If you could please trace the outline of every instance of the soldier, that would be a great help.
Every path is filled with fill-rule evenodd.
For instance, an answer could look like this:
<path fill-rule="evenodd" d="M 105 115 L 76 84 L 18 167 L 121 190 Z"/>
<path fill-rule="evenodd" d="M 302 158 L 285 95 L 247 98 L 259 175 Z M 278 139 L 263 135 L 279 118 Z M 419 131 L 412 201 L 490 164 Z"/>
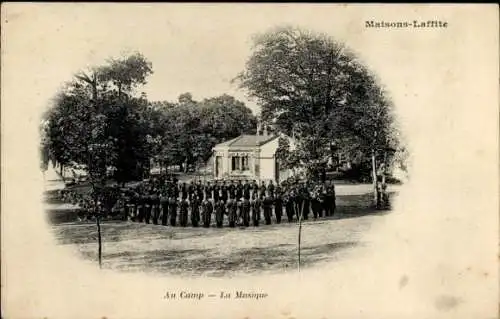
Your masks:
<path fill-rule="evenodd" d="M 132 221 L 137 221 L 138 217 L 139 200 L 139 196 L 137 192 L 134 190 L 131 191 L 130 202 L 131 206 L 130 219 Z"/>
<path fill-rule="evenodd" d="M 180 211 L 179 209 L 180 216 L 179 223 L 181 227 L 186 227 L 188 222 L 188 215 L 189 203 L 187 199 L 183 199 L 180 203 Z"/>
<path fill-rule="evenodd" d="M 180 191 L 181 195 L 181 200 L 183 201 L 187 199 L 188 197 L 188 187 L 184 181 L 181 185 Z"/>
<path fill-rule="evenodd" d="M 288 220 L 288 222 L 292 222 L 293 221 L 294 209 L 294 204 L 295 206 L 294 199 L 294 191 L 292 190 L 290 190 L 286 192 L 285 200 L 284 198 L 286 212 Z"/>
<path fill-rule="evenodd" d="M 152 193 L 149 193 L 149 192 L 144 195 L 145 207 L 145 223 L 148 224 L 150 223 L 152 212 Z"/>
<path fill-rule="evenodd" d="M 330 208 L 330 215 L 333 216 L 335 212 L 336 208 L 336 201 L 335 186 L 332 182 L 328 193 L 329 194 L 329 198 L 331 203 Z"/>
<path fill-rule="evenodd" d="M 170 221 L 170 225 L 175 227 L 176 226 L 177 214 L 178 201 L 177 197 L 171 197 L 169 201 L 169 209 Z"/>
<path fill-rule="evenodd" d="M 260 216 L 261 202 L 257 195 L 258 194 L 256 194 L 252 204 L 252 216 L 253 226 L 259 226 Z"/>
<path fill-rule="evenodd" d="M 203 227 L 207 228 L 210 227 L 211 220 L 213 209 L 212 202 L 206 198 L 205 198 L 202 203 L 202 213 L 203 223 Z"/>
<path fill-rule="evenodd" d="M 270 225 L 271 223 L 272 208 L 273 200 L 271 196 L 269 191 L 267 191 L 263 201 L 262 204 L 264 213 L 265 223 L 266 225 Z"/>
<path fill-rule="evenodd" d="M 228 187 L 229 199 L 234 201 L 236 198 L 236 184 L 235 186 L 234 181 L 231 181 Z"/>
<path fill-rule="evenodd" d="M 188 199 L 190 203 L 196 191 L 196 187 L 193 183 L 192 180 L 190 183 L 189 181 L 188 188 Z"/>
<path fill-rule="evenodd" d="M 249 200 L 250 200 L 251 192 L 251 187 L 247 180 L 245 181 L 243 185 L 243 198 Z"/>
<path fill-rule="evenodd" d="M 131 198 L 129 193 L 127 192 L 129 191 L 125 191 L 123 194 L 124 207 L 123 216 L 122 220 L 126 221 L 129 217 L 131 214 Z M 79 203 L 82 203 L 82 199 L 80 199 Z"/>
<path fill-rule="evenodd" d="M 216 181 L 215 182 L 213 188 L 212 186 L 213 199 L 214 201 L 213 200 L 214 205 L 216 205 L 220 199 L 220 182 Z"/>
<path fill-rule="evenodd" d="M 168 197 L 166 192 L 164 192 L 161 197 L 160 200 L 160 202 L 162 210 L 161 224 L 164 226 L 167 226 L 169 203 Z"/>
<path fill-rule="evenodd" d="M 382 197 L 383 207 L 387 209 L 388 208 L 390 208 L 389 194 L 387 191 L 387 185 L 384 181 L 382 184 Z"/>
<path fill-rule="evenodd" d="M 204 187 L 204 199 L 209 200 L 211 200 L 213 196 L 212 195 L 213 186 L 212 188 L 210 181 L 208 181 Z"/>
<path fill-rule="evenodd" d="M 142 194 L 142 190 L 139 190 L 140 193 L 139 194 L 137 199 L 138 211 L 137 221 L 140 223 L 142 223 L 143 222 L 145 217 L 146 203 L 146 199 L 144 195 Z"/>
<path fill-rule="evenodd" d="M 320 218 L 323 217 L 323 212 L 326 218 L 328 215 L 328 210 L 326 204 L 325 206 L 326 194 L 326 190 L 325 185 L 320 186 L 318 191 L 319 209 L 319 216 Z"/>
<path fill-rule="evenodd" d="M 272 179 L 271 181 L 270 179 L 269 184 L 267 188 L 270 193 L 270 196 L 273 197 L 274 197 L 275 193 L 275 184 L 274 186 Z"/>
<path fill-rule="evenodd" d="M 221 199 L 216 203 L 215 208 L 216 226 L 217 228 L 221 228 L 223 227 L 223 223 L 225 211 L 225 204 L 223 200 Z"/>
<path fill-rule="evenodd" d="M 262 201 L 266 196 L 266 188 L 264 180 L 263 182 L 262 180 L 261 185 L 259 189 L 259 197 Z"/>
<path fill-rule="evenodd" d="M 198 182 L 196 186 L 196 194 L 198 198 L 200 204 L 204 197 L 204 186 L 202 184 L 201 180 L 198 180 Z"/>
<path fill-rule="evenodd" d="M 160 216 L 161 209 L 160 202 L 160 197 L 157 190 L 154 190 L 152 197 L 153 215 L 153 224 L 157 225 L 158 224 L 158 220 Z"/>
<path fill-rule="evenodd" d="M 276 189 L 276 193 L 274 199 L 274 210 L 277 224 L 281 224 L 282 214 L 283 201 L 282 194 L 281 190 L 278 186 Z"/>
<path fill-rule="evenodd" d="M 238 180 L 236 187 L 236 198 L 239 202 L 243 197 L 243 185 L 241 180 Z"/>
<path fill-rule="evenodd" d="M 241 212 L 243 224 L 246 228 L 247 227 L 249 226 L 250 218 L 250 202 L 248 198 L 244 197 L 244 198 L 241 205 Z"/>
<path fill-rule="evenodd" d="M 198 227 L 200 219 L 200 198 L 199 200 L 198 196 L 194 196 L 192 201 L 191 204 L 191 222 L 193 227 Z"/>
<path fill-rule="evenodd" d="M 178 182 L 177 178 L 174 178 L 174 180 L 172 184 L 172 192 L 171 196 L 177 200 L 178 199 L 179 199 L 180 194 L 181 186 Z"/>
<path fill-rule="evenodd" d="M 234 228 L 236 224 L 237 218 L 237 204 L 235 199 L 230 199 L 228 202 L 227 206 L 228 212 L 229 227 Z"/>
<path fill-rule="evenodd" d="M 227 203 L 228 195 L 228 191 L 225 179 L 223 182 L 222 180 L 222 184 L 220 188 L 220 198 L 224 203 L 225 204 Z"/>
<path fill-rule="evenodd" d="M 319 195 L 318 188 L 315 188 L 313 192 L 310 200 L 311 202 L 311 206 L 313 214 L 313 218 L 316 219 L 317 219 L 319 215 L 319 211 L 323 208 L 321 208 L 321 204 L 319 199 Z"/>
<path fill-rule="evenodd" d="M 251 198 L 254 199 L 257 197 L 259 189 L 259 187 L 256 180 L 253 180 L 251 186 L 250 184 L 251 194 Z"/>

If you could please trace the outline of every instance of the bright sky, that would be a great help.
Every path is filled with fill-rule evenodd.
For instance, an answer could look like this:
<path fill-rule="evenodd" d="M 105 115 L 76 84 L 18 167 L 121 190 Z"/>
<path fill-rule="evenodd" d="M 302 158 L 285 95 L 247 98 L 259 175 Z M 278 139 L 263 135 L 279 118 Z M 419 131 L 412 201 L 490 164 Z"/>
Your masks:
<path fill-rule="evenodd" d="M 374 13 L 379 12 L 378 16 L 390 16 L 391 12 L 380 7 L 364 6 L 363 11 L 356 6 L 342 7 L 342 12 L 335 5 L 305 5 L 275 4 L 271 5 L 231 4 L 100 4 L 96 5 L 67 3 L 38 5 L 26 4 L 7 7 L 7 27 L 11 31 L 6 39 L 9 45 L 5 50 L 16 51 L 16 61 L 22 58 L 25 68 L 34 72 L 37 77 L 36 86 L 41 85 L 39 95 L 49 97 L 63 81 L 69 79 L 72 73 L 86 65 L 101 64 L 106 58 L 118 56 L 126 51 L 141 51 L 153 64 L 154 74 L 143 89 L 151 100 L 176 100 L 180 93 L 191 92 L 196 100 L 228 93 L 246 102 L 249 107 L 255 110 L 257 106 L 245 99 L 245 94 L 229 82 L 244 69 L 245 63 L 251 53 L 251 36 L 275 26 L 286 25 L 297 25 L 313 30 L 326 32 L 358 52 L 371 68 L 386 68 L 388 58 L 395 67 L 406 67 L 405 62 L 411 60 L 414 56 L 395 51 L 387 44 L 392 41 L 399 41 L 411 49 L 411 43 L 400 33 L 388 40 L 386 33 L 364 29 L 364 21 L 372 18 Z"/>

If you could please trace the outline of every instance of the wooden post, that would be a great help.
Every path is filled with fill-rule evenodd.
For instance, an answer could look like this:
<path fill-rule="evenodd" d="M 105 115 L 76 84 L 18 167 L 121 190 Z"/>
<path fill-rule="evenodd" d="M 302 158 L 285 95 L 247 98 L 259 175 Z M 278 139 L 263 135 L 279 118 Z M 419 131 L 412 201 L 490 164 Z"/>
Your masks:
<path fill-rule="evenodd" d="M 301 259 L 301 238 L 302 222 L 302 218 L 304 206 L 304 202 L 303 201 L 300 209 L 299 220 L 298 243 L 298 270 L 300 273 Z"/>
<path fill-rule="evenodd" d="M 102 239 L 101 234 L 100 219 L 100 215 L 99 217 L 100 212 L 98 212 L 98 213 L 96 216 L 96 220 L 98 235 L 98 254 L 99 268 L 102 268 Z"/>

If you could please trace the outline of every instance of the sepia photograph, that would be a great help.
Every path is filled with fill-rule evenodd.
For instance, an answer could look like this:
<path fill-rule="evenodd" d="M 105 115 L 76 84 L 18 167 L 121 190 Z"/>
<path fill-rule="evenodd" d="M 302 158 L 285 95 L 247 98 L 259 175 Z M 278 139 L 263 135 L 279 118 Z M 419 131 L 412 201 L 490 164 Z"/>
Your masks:
<path fill-rule="evenodd" d="M 5 318 L 263 318 L 496 318 L 498 314 L 498 86 L 498 8 L 486 5 L 440 6 L 409 5 L 265 4 L 2 4 L 2 290 Z M 472 53 L 471 46 L 485 50 Z"/>
<path fill-rule="evenodd" d="M 156 271 L 185 275 L 229 275 L 241 272 L 290 271 L 339 257 L 343 250 L 355 249 L 360 243 L 359 236 L 378 218 L 389 212 L 391 195 L 406 178 L 408 153 L 401 140 L 393 118 L 393 104 L 370 70 L 344 45 L 325 35 L 294 27 L 277 27 L 255 36 L 244 70 L 234 70 L 235 88 L 245 90 L 253 101 L 253 109 L 227 92 L 197 101 L 191 92 L 180 92 L 177 100 L 151 100 L 141 90 L 154 70 L 153 63 L 140 52 L 115 58 L 76 73 L 55 96 L 42 122 L 41 165 L 47 185 L 48 218 L 60 243 L 74 246 L 83 256 L 99 262 L 99 266 L 128 271 Z M 300 236 L 302 223 L 307 223 L 314 240 L 307 240 L 301 247 Z"/>

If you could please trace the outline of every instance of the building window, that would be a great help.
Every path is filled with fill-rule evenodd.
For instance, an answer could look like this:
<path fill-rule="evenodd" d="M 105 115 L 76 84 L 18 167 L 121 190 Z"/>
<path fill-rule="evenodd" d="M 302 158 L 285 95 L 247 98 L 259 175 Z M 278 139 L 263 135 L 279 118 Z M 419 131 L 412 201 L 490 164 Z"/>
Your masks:
<path fill-rule="evenodd" d="M 231 166 L 231 170 L 234 171 L 249 171 L 249 160 L 248 156 L 232 156 Z"/>
<path fill-rule="evenodd" d="M 244 156 L 243 158 L 242 156 L 242 164 L 241 166 L 243 171 L 248 171 L 249 169 L 249 160 L 248 156 Z"/>

